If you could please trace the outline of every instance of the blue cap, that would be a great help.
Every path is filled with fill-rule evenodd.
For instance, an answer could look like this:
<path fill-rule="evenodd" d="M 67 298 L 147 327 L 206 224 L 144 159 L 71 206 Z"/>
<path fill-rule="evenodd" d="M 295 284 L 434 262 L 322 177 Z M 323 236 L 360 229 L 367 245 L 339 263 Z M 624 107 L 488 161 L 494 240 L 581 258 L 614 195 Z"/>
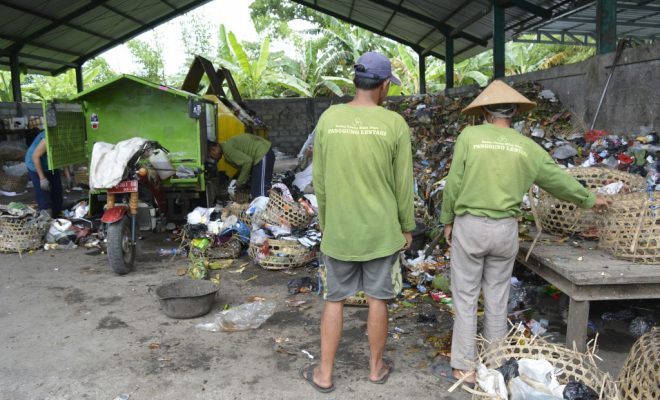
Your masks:
<path fill-rule="evenodd" d="M 392 74 L 391 62 L 388 58 L 381 54 L 376 52 L 368 52 L 360 56 L 354 66 L 355 76 L 359 76 L 361 77 L 382 80 L 388 79 L 393 83 L 397 85 L 401 85 L 401 81 Z"/>

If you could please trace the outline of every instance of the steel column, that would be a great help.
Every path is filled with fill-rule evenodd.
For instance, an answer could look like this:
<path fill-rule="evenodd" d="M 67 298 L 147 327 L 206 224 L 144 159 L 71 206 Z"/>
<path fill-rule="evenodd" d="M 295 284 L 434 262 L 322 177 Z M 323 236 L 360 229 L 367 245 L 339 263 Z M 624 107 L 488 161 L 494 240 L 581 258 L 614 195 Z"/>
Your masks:
<path fill-rule="evenodd" d="M 596 0 L 596 7 L 597 13 L 596 18 L 597 54 L 603 54 L 612 52 L 616 49 L 617 43 L 617 38 L 616 27 L 617 23 L 616 0 Z"/>
<path fill-rule="evenodd" d="M 82 64 L 77 64 L 75 68 L 76 83 L 77 91 L 78 92 L 82 92 L 84 89 L 83 79 L 83 75 Z"/>
<path fill-rule="evenodd" d="M 493 0 L 493 79 L 501 78 L 505 76 L 505 9 L 501 6 L 497 0 Z"/>
<path fill-rule="evenodd" d="M 425 57 L 420 50 L 419 52 L 418 50 L 419 74 L 419 93 L 422 94 L 426 94 L 426 66 Z"/>
<path fill-rule="evenodd" d="M 15 102 L 22 102 L 22 96 L 20 80 L 20 72 L 19 56 L 17 51 L 10 53 L 10 66 L 11 80 L 13 100 Z"/>
<path fill-rule="evenodd" d="M 445 78 L 446 82 L 445 89 L 454 88 L 454 54 L 453 37 L 447 37 L 445 43 Z"/>

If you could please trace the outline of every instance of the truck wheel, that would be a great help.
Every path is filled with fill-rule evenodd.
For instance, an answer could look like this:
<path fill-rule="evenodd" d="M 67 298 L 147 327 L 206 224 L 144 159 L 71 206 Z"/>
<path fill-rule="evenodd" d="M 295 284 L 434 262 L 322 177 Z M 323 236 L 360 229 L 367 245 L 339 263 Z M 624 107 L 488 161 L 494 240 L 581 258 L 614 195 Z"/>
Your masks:
<path fill-rule="evenodd" d="M 114 272 L 120 275 L 127 274 L 133 267 L 135 256 L 135 248 L 131 242 L 130 220 L 126 216 L 118 221 L 107 225 L 107 249 L 109 262 Z"/>

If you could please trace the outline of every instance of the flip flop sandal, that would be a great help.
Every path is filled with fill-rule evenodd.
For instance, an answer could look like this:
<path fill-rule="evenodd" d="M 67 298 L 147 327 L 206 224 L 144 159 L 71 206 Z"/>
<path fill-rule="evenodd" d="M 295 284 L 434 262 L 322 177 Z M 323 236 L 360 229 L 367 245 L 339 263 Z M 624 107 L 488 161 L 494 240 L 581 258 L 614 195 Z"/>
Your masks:
<path fill-rule="evenodd" d="M 450 383 L 455 383 L 459 380 L 453 376 L 453 370 L 451 366 L 446 364 L 434 364 L 432 368 L 433 373 L 444 379 Z M 464 381 L 462 384 L 473 389 L 475 388 L 475 383 L 467 382 Z"/>
<path fill-rule="evenodd" d="M 314 373 L 315 364 L 307 364 L 301 367 L 299 371 L 300 377 L 310 384 L 312 387 L 321 393 L 329 393 L 335 390 L 334 384 L 328 387 L 322 387 L 315 383 L 313 379 Z"/>
<path fill-rule="evenodd" d="M 381 379 L 377 380 L 373 380 L 369 379 L 370 382 L 376 384 L 385 384 L 387 381 L 390 375 L 394 370 L 394 364 L 393 360 L 387 358 L 383 358 L 383 362 L 388 369 L 386 373 Z"/>

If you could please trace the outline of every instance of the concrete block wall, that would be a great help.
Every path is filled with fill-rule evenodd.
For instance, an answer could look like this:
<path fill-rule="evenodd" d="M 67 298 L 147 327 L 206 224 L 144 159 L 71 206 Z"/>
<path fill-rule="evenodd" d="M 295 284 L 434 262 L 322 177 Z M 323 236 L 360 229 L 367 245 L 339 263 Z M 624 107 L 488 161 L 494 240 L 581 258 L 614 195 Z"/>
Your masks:
<path fill-rule="evenodd" d="M 641 46 L 624 50 L 613 75 L 595 127 L 616 134 L 633 135 L 638 132 L 641 125 L 653 124 L 656 128 L 660 128 L 660 44 Z M 593 118 L 614 57 L 614 53 L 595 57 L 580 63 L 571 64 L 506 78 L 507 82 L 536 81 L 557 95 L 567 110 L 571 111 L 588 126 Z M 331 105 L 350 101 L 350 96 L 339 98 L 303 98 L 248 100 L 246 102 L 270 127 L 270 135 L 275 147 L 289 155 L 296 155 L 308 135 L 313 129 L 321 113 Z M 478 90 L 477 85 L 450 89 L 449 95 L 458 95 Z"/>
<path fill-rule="evenodd" d="M 625 49 L 616 66 L 595 125 L 595 129 L 603 129 L 611 133 L 631 136 L 638 132 L 641 125 L 653 125 L 660 129 L 660 44 Z M 536 81 L 556 94 L 565 107 L 583 120 L 589 126 L 594 116 L 615 55 L 612 53 L 594 57 L 580 63 L 571 64 L 512 77 L 508 77 L 506 81 Z"/>
<path fill-rule="evenodd" d="M 313 130 L 321 114 L 331 105 L 350 101 L 352 97 L 346 96 L 345 97 L 321 98 L 296 98 L 272 99 L 246 100 L 248 107 L 256 112 L 259 117 L 269 126 L 269 134 L 273 147 L 291 156 L 297 155 L 308 136 Z"/>

